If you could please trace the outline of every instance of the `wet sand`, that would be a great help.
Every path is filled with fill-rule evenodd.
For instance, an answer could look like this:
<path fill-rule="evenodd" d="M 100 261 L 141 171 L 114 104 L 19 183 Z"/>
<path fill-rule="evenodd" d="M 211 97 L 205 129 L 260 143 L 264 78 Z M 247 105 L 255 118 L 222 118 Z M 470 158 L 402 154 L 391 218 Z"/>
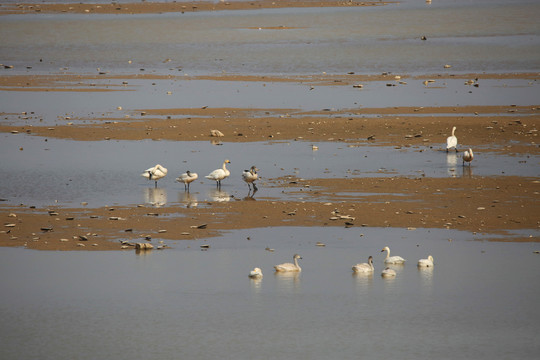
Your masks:
<path fill-rule="evenodd" d="M 482 164 L 473 161 L 472 167 L 463 169 L 464 177 L 435 178 L 383 177 L 328 179 L 307 179 L 285 178 L 265 179 L 265 186 L 281 188 L 286 193 L 302 193 L 306 201 L 284 201 L 260 197 L 235 198 L 227 203 L 209 202 L 193 208 L 174 206 L 159 208 L 143 205 L 100 208 L 32 208 L 27 205 L 13 206 L 0 203 L 0 245 L 46 250 L 122 250 L 121 239 L 130 243 L 166 240 L 190 240 L 218 236 L 224 230 L 285 226 L 351 226 L 362 232 L 362 227 L 397 227 L 413 231 L 417 228 L 448 228 L 493 235 L 508 234 L 508 241 L 540 241 L 528 235 L 527 230 L 537 230 L 540 225 L 540 179 L 512 176 L 484 177 L 474 176 L 474 168 Z M 419 148 L 410 151 L 440 151 L 453 126 L 457 126 L 460 142 L 477 146 L 491 144 L 494 151 L 509 154 L 539 154 L 537 129 L 540 124 L 540 106 L 512 106 L 415 107 L 412 103 L 410 107 L 364 108 L 307 112 L 301 109 L 198 108 L 138 109 L 126 117 L 99 117 L 53 126 L 22 126 L 16 120 L 21 114 L 0 114 L 5 119 L 0 126 L 0 132 L 80 141 L 91 140 L 139 140 L 146 139 L 184 141 L 212 140 L 207 128 L 218 129 L 226 135 L 216 140 L 224 142 L 281 141 L 339 141 L 353 145 L 359 142 L 405 149 L 414 146 Z M 0 74 L 0 88 L 4 91 L 130 91 L 129 79 L 175 79 L 166 75 L 91 75 L 85 74 L 11 75 Z M 136 12 L 193 11 L 281 6 L 319 6 L 317 2 L 282 2 L 260 1 L 235 3 L 144 3 L 115 5 L 53 4 L 1 6 L 0 13 L 23 12 Z M 190 78 L 218 81 L 297 82 L 312 86 L 347 86 L 370 81 L 395 81 L 393 75 L 364 75 L 358 74 L 303 76 L 203 76 Z M 538 73 L 520 74 L 435 74 L 413 78 L 421 82 L 432 78 L 493 79 L 519 79 L 538 80 Z M 93 80 L 118 80 L 118 85 L 93 84 Z M 375 5 L 373 3 L 339 2 L 339 6 Z M 520 231 L 521 235 L 512 237 L 507 231 Z M 407 81 L 408 75 L 402 75 L 400 80 Z M 183 126 L 178 127 L 180 116 Z M 324 5 L 335 6 L 331 1 Z"/>

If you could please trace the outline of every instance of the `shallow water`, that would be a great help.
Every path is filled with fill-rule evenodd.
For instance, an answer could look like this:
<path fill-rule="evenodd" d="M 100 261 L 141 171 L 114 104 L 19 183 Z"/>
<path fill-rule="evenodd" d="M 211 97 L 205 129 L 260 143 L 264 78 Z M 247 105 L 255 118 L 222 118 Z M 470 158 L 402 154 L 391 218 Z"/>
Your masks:
<path fill-rule="evenodd" d="M 450 230 L 436 230 L 309 228 L 276 228 L 235 231 L 207 241 L 171 241 L 171 249 L 137 255 L 133 250 L 122 252 L 42 252 L 19 249 L 1 249 L 0 268 L 5 275 L 0 280 L 3 295 L 0 299 L 2 358 L 155 359 L 185 358 L 210 359 L 281 359 L 285 358 L 306 359 L 410 358 L 423 359 L 491 359 L 496 358 L 533 359 L 540 349 L 536 336 L 540 314 L 537 306 L 540 292 L 535 284 L 540 265 L 535 243 L 497 243 L 481 241 L 482 236 Z M 389 244 L 393 255 L 401 255 L 409 261 L 402 267 L 396 267 L 398 274 L 395 279 L 380 278 L 383 256 L 379 249 Z M 274 276 L 273 265 L 290 260 L 295 252 L 301 254 L 302 273 L 297 276 Z M 353 276 L 350 266 L 366 260 L 368 255 L 374 255 L 376 272 L 372 277 Z M 433 270 L 419 271 L 415 261 L 430 254 L 436 259 Z M 254 266 L 262 267 L 264 278 L 260 281 L 250 280 L 247 275 Z M 211 245 L 208 251 L 198 250 L 202 243 Z M 317 241 L 325 242 L 326 247 L 314 246 Z M 264 251 L 266 246 L 274 248 L 275 252 Z"/>
<path fill-rule="evenodd" d="M 475 147 L 475 162 L 470 168 L 462 165 L 461 153 L 446 153 L 439 148 L 415 147 L 396 149 L 392 147 L 370 146 L 365 143 L 352 146 L 342 143 L 329 142 L 317 143 L 319 151 L 313 151 L 309 142 L 297 141 L 212 144 L 208 142 L 138 141 L 96 141 L 75 142 L 68 140 L 49 139 L 19 134 L 0 135 L 0 161 L 3 165 L 4 174 L 0 179 L 0 197 L 12 204 L 43 206 L 78 206 L 82 201 L 93 207 L 146 203 L 162 206 L 180 204 L 190 206 L 202 201 L 226 201 L 247 196 L 248 188 L 241 178 L 242 171 L 255 164 L 260 170 L 259 190 L 254 198 L 289 200 L 299 200 L 303 195 L 290 193 L 272 179 L 290 176 L 306 179 L 319 178 L 410 176 L 444 177 L 495 176 L 540 176 L 540 155 L 532 149 L 532 153 L 514 156 L 502 154 L 491 148 Z M 222 182 L 221 192 L 216 191 L 215 183 L 203 177 L 220 166 L 226 157 L 232 162 L 228 166 L 232 176 Z M 158 162 L 168 169 L 168 175 L 158 182 L 158 189 L 154 189 L 154 184 L 139 175 Z M 175 178 L 187 170 L 198 173 L 200 178 L 192 184 L 190 196 L 185 194 L 183 184 L 175 183 Z M 318 197 L 316 201 L 327 201 Z"/>
<path fill-rule="evenodd" d="M 179 66 L 186 73 L 219 73 L 223 71 L 237 73 L 344 73 L 350 71 L 363 73 L 392 72 L 426 73 L 443 71 L 443 64 L 453 64 L 453 71 L 464 72 L 498 71 L 503 70 L 526 71 L 537 70 L 540 56 L 540 26 L 537 20 L 540 4 L 534 0 L 474 2 L 462 0 L 458 1 L 436 1 L 430 6 L 421 1 L 410 1 L 374 7 L 287 9 L 136 15 L 4 15 L 0 24 L 3 62 L 12 64 L 21 69 L 32 65 L 32 71 L 48 71 L 68 67 L 75 71 L 96 69 L 134 72 L 141 67 L 154 71 L 178 71 Z M 278 26 L 294 27 L 286 30 L 257 30 L 261 28 Z M 420 41 L 421 36 L 426 36 L 428 41 Z"/>

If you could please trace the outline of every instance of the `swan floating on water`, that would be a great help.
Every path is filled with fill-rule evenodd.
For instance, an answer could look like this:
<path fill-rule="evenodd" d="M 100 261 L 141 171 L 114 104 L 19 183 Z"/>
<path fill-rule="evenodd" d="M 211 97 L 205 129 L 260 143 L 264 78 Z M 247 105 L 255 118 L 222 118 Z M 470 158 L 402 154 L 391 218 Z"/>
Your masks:
<path fill-rule="evenodd" d="M 253 166 L 248 170 L 244 170 L 242 176 L 243 180 L 248 184 L 249 191 L 251 188 L 250 184 L 253 184 L 253 190 L 256 191 L 258 190 L 256 186 L 255 182 L 258 178 L 258 176 L 257 171 L 260 170 L 255 167 L 257 166 Z"/>
<path fill-rule="evenodd" d="M 159 164 L 155 165 L 155 166 L 145 170 L 141 175 L 149 180 L 154 180 L 155 182 L 155 186 L 157 189 L 157 181 L 167 175 L 167 169 Z"/>
<path fill-rule="evenodd" d="M 387 254 L 384 262 L 387 264 L 404 264 L 406 260 L 399 256 L 390 256 L 390 250 L 388 246 L 386 246 L 380 251 L 382 252 L 387 251 Z"/>
<path fill-rule="evenodd" d="M 463 167 L 465 164 L 465 162 L 468 162 L 470 167 L 472 161 L 474 157 L 472 149 L 469 148 L 469 149 L 465 151 L 462 158 L 463 160 Z"/>
<path fill-rule="evenodd" d="M 432 262 L 434 261 L 432 256 L 430 254 L 427 259 L 420 259 L 418 262 L 418 267 L 433 267 L 434 263 Z"/>
<path fill-rule="evenodd" d="M 193 173 L 188 170 L 187 172 L 182 174 L 178 177 L 176 179 L 177 183 L 178 182 L 184 183 L 185 187 L 185 190 L 189 191 L 190 183 L 194 181 L 198 178 L 198 174 L 197 173 Z"/>
<path fill-rule="evenodd" d="M 396 274 L 395 270 L 391 269 L 388 267 L 382 271 L 381 276 L 384 277 L 395 277 L 396 275 Z"/>
<path fill-rule="evenodd" d="M 300 272 L 301 268 L 298 264 L 298 259 L 302 259 L 301 255 L 295 254 L 293 257 L 294 264 L 292 263 L 284 263 L 279 265 L 275 265 L 274 267 L 277 273 L 278 272 Z"/>
<path fill-rule="evenodd" d="M 263 276 L 262 271 L 260 268 L 256 267 L 250 272 L 249 277 L 253 279 L 262 279 Z"/>
<path fill-rule="evenodd" d="M 456 135 L 455 137 L 455 132 L 456 128 L 455 125 L 452 130 L 452 135 L 447 138 L 447 143 L 446 150 L 447 152 L 453 147 L 457 153 L 458 151 L 457 147 L 458 141 Z"/>
<path fill-rule="evenodd" d="M 205 176 L 208 179 L 216 181 L 216 185 L 217 187 L 221 187 L 221 180 L 222 180 L 226 178 L 230 175 L 230 171 L 226 168 L 226 164 L 227 164 L 231 162 L 227 159 L 223 162 L 223 164 L 222 168 L 217 169 L 211 172 L 209 175 Z"/>
<path fill-rule="evenodd" d="M 374 257 L 370 256 L 368 258 L 368 263 L 360 263 L 353 266 L 352 269 L 355 273 L 373 273 L 374 269 L 373 262 L 373 258 Z"/>

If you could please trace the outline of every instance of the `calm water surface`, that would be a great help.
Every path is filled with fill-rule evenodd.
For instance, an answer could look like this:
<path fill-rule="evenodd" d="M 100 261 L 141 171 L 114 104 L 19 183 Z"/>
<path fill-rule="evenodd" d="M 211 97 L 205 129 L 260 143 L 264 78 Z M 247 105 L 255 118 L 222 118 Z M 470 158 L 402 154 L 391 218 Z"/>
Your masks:
<path fill-rule="evenodd" d="M 183 204 L 189 207 L 200 201 L 227 201 L 248 196 L 248 188 L 241 178 L 242 171 L 254 164 L 260 169 L 259 191 L 254 198 L 264 199 L 299 200 L 303 196 L 285 191 L 276 179 L 291 176 L 305 179 L 326 178 L 408 176 L 417 177 L 523 176 L 540 177 L 540 155 L 533 145 L 530 154 L 514 155 L 500 154 L 494 146 L 476 147 L 474 165 L 462 167 L 461 154 L 443 152 L 444 144 L 396 149 L 392 147 L 370 146 L 363 142 L 350 146 L 344 143 L 329 142 L 317 143 L 319 151 L 312 151 L 311 143 L 300 141 L 240 143 L 225 143 L 220 146 L 209 142 L 137 141 L 96 141 L 78 142 L 21 135 L 0 135 L 0 161 L 3 165 L 4 174 L 0 179 L 0 197 L 15 205 L 20 204 L 40 206 L 78 206 L 82 201 L 93 207 L 150 203 L 158 206 Z M 203 177 L 220 166 L 226 158 L 232 162 L 227 166 L 232 175 L 224 181 L 220 192 L 216 191 L 215 183 Z M 169 170 L 168 176 L 158 182 L 158 189 L 154 189 L 154 184 L 139 176 L 143 171 L 159 162 Z M 175 183 L 175 178 L 188 169 L 199 174 L 199 179 L 191 185 L 191 194 L 185 194 L 183 184 Z M 328 201 L 317 196 L 317 201 Z"/>
<path fill-rule="evenodd" d="M 138 255 L 133 250 L 122 252 L 43 252 L 5 248 L 0 251 L 0 269 L 5 275 L 0 280 L 0 313 L 2 317 L 0 354 L 2 358 L 155 359 L 185 358 L 210 359 L 281 359 L 285 357 L 299 359 L 417 358 L 468 359 L 534 359 L 540 349 L 537 339 L 540 293 L 536 279 L 540 269 L 540 256 L 532 252 L 539 249 L 535 243 L 497 243 L 481 241 L 483 236 L 448 230 L 301 228 L 273 228 L 230 232 L 222 237 L 205 241 L 171 241 L 171 249 Z M 379 250 L 389 244 L 393 255 L 402 255 L 408 262 L 397 270 L 396 279 L 381 279 L 383 254 Z M 280 276 L 273 273 L 273 265 L 290 260 L 295 252 L 301 254 L 302 273 L 297 276 Z M 375 274 L 367 277 L 352 275 L 351 265 L 366 261 L 368 254 L 375 257 Z M 432 270 L 417 270 L 416 260 L 434 255 L 436 265 Z M 247 275 L 254 266 L 262 267 L 264 278 L 260 281 L 250 280 Z M 210 244 L 210 251 L 199 251 L 199 244 Z M 326 248 L 315 246 L 316 241 L 325 242 Z M 264 251 L 267 246 L 275 248 L 275 252 Z"/>

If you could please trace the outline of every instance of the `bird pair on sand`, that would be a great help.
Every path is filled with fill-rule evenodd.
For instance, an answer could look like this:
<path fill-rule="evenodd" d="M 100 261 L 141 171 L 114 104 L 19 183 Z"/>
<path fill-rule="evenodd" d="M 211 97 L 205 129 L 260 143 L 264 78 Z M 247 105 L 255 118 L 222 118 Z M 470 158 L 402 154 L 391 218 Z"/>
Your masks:
<path fill-rule="evenodd" d="M 205 177 L 208 179 L 216 181 L 216 185 L 219 189 L 221 186 L 221 181 L 231 175 L 230 172 L 225 165 L 231 163 L 227 158 L 223 163 L 222 167 L 213 171 Z M 141 175 L 149 180 L 155 180 L 155 187 L 157 187 L 157 181 L 167 175 L 167 169 L 158 163 L 157 165 L 144 171 Z M 256 191 L 258 190 L 254 182 L 258 179 L 257 169 L 254 165 L 248 170 L 244 170 L 242 176 L 243 180 L 247 183 L 251 192 L 251 183 L 253 186 L 253 190 Z M 177 179 L 175 180 L 185 184 L 185 190 L 189 191 L 190 183 L 198 179 L 198 174 L 188 170 L 187 172 L 180 175 Z"/>
<path fill-rule="evenodd" d="M 447 138 L 447 142 L 446 151 L 447 153 L 452 148 L 454 148 L 457 153 L 458 151 L 457 146 L 458 142 L 457 138 L 455 135 L 456 127 L 454 126 L 452 130 L 452 135 Z M 465 151 L 462 158 L 463 162 L 463 165 L 465 165 L 465 162 L 469 163 L 469 167 L 474 157 L 473 151 L 469 147 L 469 149 Z"/>

